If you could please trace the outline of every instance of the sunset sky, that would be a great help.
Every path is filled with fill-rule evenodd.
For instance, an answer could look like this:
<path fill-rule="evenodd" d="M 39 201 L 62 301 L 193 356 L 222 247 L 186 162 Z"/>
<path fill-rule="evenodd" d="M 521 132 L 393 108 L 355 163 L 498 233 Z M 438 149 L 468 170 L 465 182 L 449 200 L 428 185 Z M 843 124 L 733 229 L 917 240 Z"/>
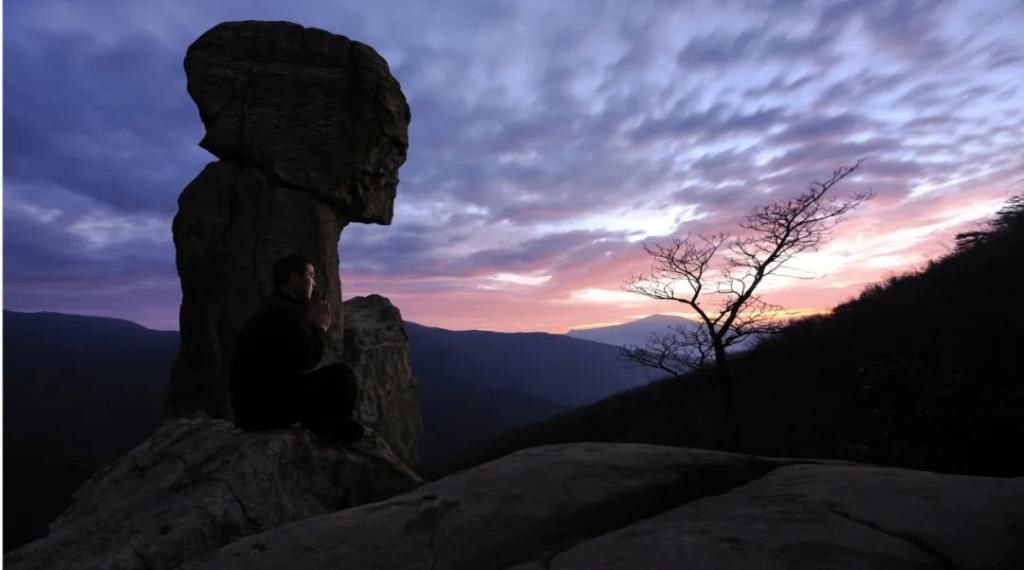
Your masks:
<path fill-rule="evenodd" d="M 344 298 L 376 292 L 390 298 L 410 321 L 453 329 L 563 332 L 572 327 L 614 323 L 682 309 L 624 293 L 623 282 L 650 265 L 640 245 L 677 233 L 728 231 L 749 207 L 801 193 L 808 181 L 827 178 L 834 168 L 866 157 L 859 173 L 836 188 L 838 196 L 871 189 L 876 198 L 849 218 L 825 247 L 796 261 L 817 280 L 771 280 L 766 298 L 796 311 L 825 311 L 888 275 L 913 269 L 951 250 L 954 233 L 975 227 L 1024 187 L 1024 7 L 1020 0 L 776 2 L 529 1 L 479 2 L 87 1 L 7 0 L 3 7 L 3 307 L 21 311 L 50 311 L 126 318 L 155 329 L 177 329 L 180 297 L 171 232 L 178 194 L 214 157 L 197 146 L 204 129 L 186 89 L 182 62 L 187 46 L 208 28 L 224 20 L 291 20 L 367 43 L 387 59 L 412 108 L 408 161 L 402 166 L 393 225 L 349 225 L 339 243 Z"/>

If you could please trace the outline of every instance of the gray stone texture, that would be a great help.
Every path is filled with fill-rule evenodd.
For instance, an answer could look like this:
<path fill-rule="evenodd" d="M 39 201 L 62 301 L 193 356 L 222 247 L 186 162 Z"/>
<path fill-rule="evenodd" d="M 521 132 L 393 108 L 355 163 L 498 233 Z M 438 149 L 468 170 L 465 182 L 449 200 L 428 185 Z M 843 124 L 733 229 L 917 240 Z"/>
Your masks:
<path fill-rule="evenodd" d="M 586 537 L 603 534 L 691 499 L 722 492 L 762 475 L 774 466 L 769 460 L 732 454 L 645 445 L 577 444 L 529 449 L 452 476 L 389 500 L 310 519 L 243 540 L 223 549 L 197 568 L 263 569 L 288 567 L 288 561 L 301 559 L 304 568 L 455 569 L 500 568 L 567 549 Z"/>
<path fill-rule="evenodd" d="M 204 33 L 189 48 L 185 57 L 188 91 L 196 103 L 207 132 L 200 145 L 221 159 L 257 167 L 281 185 L 316 194 L 350 221 L 390 224 L 398 179 L 398 170 L 406 158 L 410 111 L 397 80 L 391 75 L 387 62 L 370 47 L 336 34 L 287 22 L 248 22 L 225 22 Z"/>
<path fill-rule="evenodd" d="M 71 506 L 50 526 L 50 535 L 6 554 L 3 567 L 14 569 L 170 569 L 237 539 L 309 517 L 387 498 L 418 486 L 422 481 L 410 471 L 375 433 L 347 448 L 324 442 L 299 427 L 261 432 L 243 432 L 227 421 L 198 418 L 170 420 L 143 444 L 100 471 L 75 492 Z"/>
<path fill-rule="evenodd" d="M 638 568 L 657 570 L 672 568 L 793 570 L 826 568 L 933 569 L 1024 569 L 1024 480 L 948 475 L 901 469 L 844 465 L 795 465 L 781 468 L 761 479 L 721 495 L 691 502 L 666 513 L 581 544 L 548 560 L 547 570 L 587 570 Z"/>
<path fill-rule="evenodd" d="M 231 418 L 228 393 L 229 365 L 236 335 L 272 291 L 271 269 L 278 258 L 299 251 L 315 261 L 317 276 L 315 295 L 325 294 L 331 303 L 333 322 L 328 332 L 322 364 L 337 361 L 342 358 L 343 322 L 337 248 L 338 237 L 344 224 L 333 211 L 310 194 L 286 189 L 274 184 L 261 170 L 229 162 L 216 162 L 209 165 L 179 196 L 179 211 L 173 222 L 176 262 L 183 292 L 180 313 L 181 347 L 172 371 L 172 382 L 166 402 L 171 416 L 184 416 L 199 410 L 213 417 Z"/>
<path fill-rule="evenodd" d="M 514 568 L 518 570 L 749 569 L 947 569 L 956 568 L 1016 570 L 1024 567 L 1024 480 L 961 476 L 848 464 L 762 458 L 705 451 L 632 444 L 569 444 L 522 451 L 385 501 L 315 517 L 237 541 L 188 569 L 286 569 L 297 559 L 308 569 L 346 568 L 479 570 Z"/>
<path fill-rule="evenodd" d="M 718 452 L 637 444 L 583 443 L 528 449 L 414 489 L 419 481 L 378 438 L 367 440 L 350 449 L 325 448 L 308 433 L 295 428 L 260 434 L 241 434 L 225 421 L 179 419 L 79 490 L 73 507 L 54 523 L 51 536 L 8 554 L 4 565 L 13 568 L 66 568 L 317 569 L 340 568 L 482 570 L 569 570 L 698 568 L 703 569 L 979 569 L 1018 570 L 1024 566 L 1024 479 L 963 476 L 822 461 L 765 458 Z"/>
<path fill-rule="evenodd" d="M 359 379 L 361 396 L 357 406 L 356 414 L 361 422 L 377 431 L 406 465 L 416 469 L 420 463 L 420 443 L 422 432 L 421 404 L 419 386 L 412 373 L 409 341 L 400 312 L 387 298 L 378 295 L 350 298 L 344 304 L 344 360 L 351 365 Z"/>

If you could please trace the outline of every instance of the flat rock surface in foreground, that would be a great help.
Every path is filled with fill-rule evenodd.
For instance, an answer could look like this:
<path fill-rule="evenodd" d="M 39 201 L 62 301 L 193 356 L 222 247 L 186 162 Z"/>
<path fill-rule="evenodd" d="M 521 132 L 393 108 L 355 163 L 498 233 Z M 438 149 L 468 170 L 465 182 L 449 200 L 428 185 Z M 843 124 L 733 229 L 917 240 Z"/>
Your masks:
<path fill-rule="evenodd" d="M 387 501 L 314 518 L 242 540 L 226 547 L 200 567 L 207 569 L 319 568 L 462 569 L 499 568 L 563 549 L 693 499 L 722 492 L 759 477 L 775 466 L 767 460 L 741 455 L 646 445 L 574 444 L 529 449 L 449 477 Z"/>
<path fill-rule="evenodd" d="M 765 458 L 645 445 L 596 443 L 549 446 L 522 451 L 386 501 L 308 519 L 235 542 L 190 568 L 215 569 L 337 568 L 482 570 L 487 569 L 545 570 L 638 569 L 732 569 L 959 568 L 1024 569 L 1024 480 L 960 476 L 849 464 Z"/>
<path fill-rule="evenodd" d="M 64 569 L 87 568 L 152 570 L 177 567 L 199 555 L 250 534 L 257 533 L 308 517 L 386 498 L 412 489 L 422 481 L 404 466 L 374 433 L 346 449 L 322 441 L 299 427 L 261 432 L 242 432 L 226 420 L 179 419 L 166 423 L 145 442 L 94 476 L 75 493 L 71 507 L 50 525 L 50 535 L 6 554 L 3 567 L 15 569 Z"/>
<path fill-rule="evenodd" d="M 518 570 L 584 570 L 642 568 L 651 570 L 685 568 L 713 569 L 770 569 L 868 568 L 891 569 L 1024 569 L 1024 480 L 946 475 L 901 469 L 829 465 L 794 465 L 778 469 L 763 478 L 725 494 L 696 501 L 572 548 L 543 563 L 525 565 Z"/>

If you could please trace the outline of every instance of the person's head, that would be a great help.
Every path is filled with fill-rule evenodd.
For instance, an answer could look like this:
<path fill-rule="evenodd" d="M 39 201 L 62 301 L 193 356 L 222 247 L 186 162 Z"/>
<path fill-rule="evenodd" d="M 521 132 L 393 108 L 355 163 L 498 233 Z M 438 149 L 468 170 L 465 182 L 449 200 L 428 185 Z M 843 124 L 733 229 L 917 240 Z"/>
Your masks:
<path fill-rule="evenodd" d="M 301 255 L 293 254 L 281 258 L 274 264 L 272 277 L 274 290 L 284 292 L 298 299 L 308 300 L 312 297 L 312 293 L 315 286 L 315 268 L 309 259 Z"/>

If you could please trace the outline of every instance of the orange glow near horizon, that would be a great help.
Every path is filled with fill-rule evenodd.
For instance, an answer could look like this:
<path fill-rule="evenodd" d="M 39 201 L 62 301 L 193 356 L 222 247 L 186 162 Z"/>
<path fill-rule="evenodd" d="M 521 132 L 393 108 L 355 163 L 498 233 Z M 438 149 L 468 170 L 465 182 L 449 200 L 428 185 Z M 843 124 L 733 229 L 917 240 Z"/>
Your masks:
<path fill-rule="evenodd" d="M 684 304 L 655 300 L 626 292 L 625 282 L 650 273 L 651 260 L 642 245 L 667 244 L 671 236 L 733 235 L 750 210 L 789 200 L 856 163 L 825 199 L 873 196 L 843 219 L 816 251 L 804 252 L 758 285 L 757 296 L 785 310 L 778 319 L 826 313 L 890 276 L 912 272 L 955 250 L 955 234 L 979 229 L 1009 198 L 1024 192 L 1024 89 L 1020 88 L 1024 2 L 795 2 L 782 11 L 774 2 L 604 2 L 504 2 L 500 11 L 481 2 L 413 3 L 401 11 L 376 2 L 259 2 L 167 2 L 117 11 L 94 9 L 94 3 L 51 0 L 5 4 L 4 102 L 10 110 L 3 167 L 3 302 L 6 309 L 109 316 L 163 331 L 179 328 L 182 296 L 177 248 L 186 230 L 175 222 L 183 194 L 222 153 L 203 148 L 205 104 L 190 98 L 180 62 L 199 32 L 227 19 L 287 21 L 357 39 L 386 61 L 389 94 L 403 100 L 408 114 L 386 111 L 386 132 L 351 130 L 351 110 L 384 102 L 370 99 L 330 114 L 331 130 L 308 138 L 305 114 L 282 114 L 273 129 L 296 134 L 295 145 L 246 144 L 269 175 L 295 153 L 307 155 L 307 175 L 284 176 L 293 184 L 321 193 L 329 178 L 359 176 L 335 188 L 340 239 L 304 204 L 257 221 L 275 226 L 259 235 L 261 255 L 236 264 L 247 278 L 268 279 L 274 256 L 293 248 L 316 259 L 321 273 L 338 271 L 343 299 L 372 294 L 388 298 L 407 321 L 449 329 L 556 333 L 622 323 L 657 314 L 692 314 Z M 328 85 L 306 85 L 303 98 L 330 92 Z M 701 298 L 701 308 L 714 312 L 718 300 Z M 232 216 L 252 213 L 231 203 Z"/>
<path fill-rule="evenodd" d="M 632 253 L 616 256 L 592 267 L 539 267 L 526 276 L 504 273 L 446 279 L 428 279 L 409 276 L 345 276 L 345 297 L 374 293 L 389 297 L 408 321 L 454 330 L 488 330 L 502 332 L 545 332 L 559 334 L 572 330 L 622 324 L 658 313 L 694 318 L 695 314 L 679 304 L 652 300 L 623 291 L 624 280 L 649 268 L 649 260 L 638 244 Z M 922 209 L 913 199 L 874 204 L 845 222 L 819 251 L 802 256 L 793 263 L 814 277 L 810 279 L 774 278 L 764 283 L 760 291 L 767 301 L 785 308 L 777 317 L 781 319 L 827 314 L 837 305 L 855 298 L 863 289 L 888 277 L 917 270 L 929 261 L 953 251 L 955 233 L 976 228 L 1006 201 L 1003 195 L 974 196 L 968 203 L 958 204 L 943 200 Z M 438 286 L 438 291 L 424 292 L 423 287 Z"/>

